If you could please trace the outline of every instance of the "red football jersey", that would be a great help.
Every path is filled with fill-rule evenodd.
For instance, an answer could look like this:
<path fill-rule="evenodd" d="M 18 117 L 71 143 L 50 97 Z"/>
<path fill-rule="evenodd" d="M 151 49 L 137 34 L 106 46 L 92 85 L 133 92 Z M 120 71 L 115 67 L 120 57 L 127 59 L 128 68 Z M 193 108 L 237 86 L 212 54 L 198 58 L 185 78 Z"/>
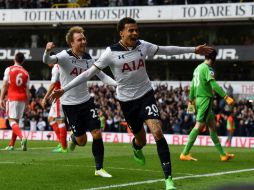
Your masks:
<path fill-rule="evenodd" d="M 15 66 L 10 66 L 9 77 L 9 81 L 8 96 L 8 100 L 13 101 L 26 101 L 27 99 L 27 95 L 26 91 L 27 87 L 27 83 L 29 79 L 29 75 L 28 73 L 23 67 L 13 65 Z"/>

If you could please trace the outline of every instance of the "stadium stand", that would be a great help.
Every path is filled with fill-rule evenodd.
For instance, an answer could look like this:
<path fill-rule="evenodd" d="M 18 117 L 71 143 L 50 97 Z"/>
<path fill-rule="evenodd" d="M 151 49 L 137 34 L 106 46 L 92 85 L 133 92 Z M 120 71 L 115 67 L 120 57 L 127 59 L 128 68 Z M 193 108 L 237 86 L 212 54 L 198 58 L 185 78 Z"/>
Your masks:
<path fill-rule="evenodd" d="M 160 108 L 162 117 L 163 127 L 164 134 L 188 134 L 194 125 L 195 121 L 195 117 L 186 113 L 187 103 L 187 95 L 189 90 L 188 86 L 180 86 L 175 88 L 164 85 L 158 85 L 155 89 L 155 96 L 157 103 Z M 239 136 L 254 137 L 254 114 L 253 112 L 254 108 L 252 103 L 245 99 L 238 101 L 236 107 L 232 110 L 227 106 L 225 104 L 224 100 L 215 95 L 215 98 L 213 103 L 214 109 L 218 119 L 217 120 L 218 134 L 221 136 L 226 136 L 226 125 L 227 115 L 232 112 L 236 125 L 236 129 L 233 136 Z M 112 87 L 97 85 L 90 85 L 89 90 L 94 99 L 99 111 L 105 118 L 105 126 L 104 131 L 109 132 L 127 132 L 126 128 L 126 124 L 118 102 L 115 98 L 115 91 Z M 38 93 L 33 93 L 33 86 L 30 89 L 31 94 L 35 94 L 30 99 L 28 108 L 26 109 L 23 122 L 26 130 L 30 130 L 30 119 L 35 118 L 37 124 L 41 117 L 46 122 L 46 126 L 45 130 L 52 130 L 47 121 L 48 114 L 50 107 L 49 101 L 45 109 L 41 107 L 40 103 L 42 99 L 38 97 Z M 4 112 L 2 110 L 1 112 L 4 119 Z M 208 131 L 204 131 L 204 136 Z"/>

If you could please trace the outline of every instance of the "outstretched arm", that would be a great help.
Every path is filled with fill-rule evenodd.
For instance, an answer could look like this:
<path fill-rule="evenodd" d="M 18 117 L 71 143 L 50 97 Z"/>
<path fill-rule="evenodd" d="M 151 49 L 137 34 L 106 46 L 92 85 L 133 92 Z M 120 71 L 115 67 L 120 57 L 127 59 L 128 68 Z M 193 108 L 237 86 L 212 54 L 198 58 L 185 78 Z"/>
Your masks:
<path fill-rule="evenodd" d="M 64 92 L 68 91 L 73 88 L 84 82 L 86 82 L 90 79 L 95 75 L 99 73 L 101 71 L 94 65 L 92 65 L 89 69 L 79 75 L 65 86 L 62 88 L 64 91 Z"/>
<path fill-rule="evenodd" d="M 109 85 L 113 86 L 117 86 L 117 85 L 116 81 L 107 75 L 102 71 L 100 71 L 97 75 L 102 82 Z"/>
<path fill-rule="evenodd" d="M 89 69 L 79 75 L 70 82 L 65 86 L 58 90 L 53 91 L 53 92 L 49 97 L 50 100 L 53 101 L 54 101 L 59 98 L 66 92 L 75 87 L 84 82 L 86 82 L 95 75 L 99 73 L 100 71 L 101 70 L 94 65 L 92 65 Z"/>
<path fill-rule="evenodd" d="M 205 44 L 204 45 L 200 45 L 195 47 L 187 47 L 171 46 L 158 46 L 158 50 L 156 54 L 159 54 L 174 55 L 188 53 L 194 53 L 202 55 L 206 55 L 212 52 L 213 50 L 214 49 L 210 47 Z"/>

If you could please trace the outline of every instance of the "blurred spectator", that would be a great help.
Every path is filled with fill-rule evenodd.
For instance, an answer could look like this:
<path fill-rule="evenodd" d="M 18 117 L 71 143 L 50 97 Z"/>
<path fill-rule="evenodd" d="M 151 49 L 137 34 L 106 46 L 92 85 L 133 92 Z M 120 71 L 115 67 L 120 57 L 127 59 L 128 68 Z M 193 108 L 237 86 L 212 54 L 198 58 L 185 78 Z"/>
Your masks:
<path fill-rule="evenodd" d="M 41 83 L 41 86 L 39 88 L 36 93 L 37 97 L 42 98 L 44 97 L 47 91 L 45 87 L 44 88 L 43 83 Z"/>
<path fill-rule="evenodd" d="M 34 98 L 32 99 L 36 98 L 36 90 L 33 84 L 30 89 L 30 92 L 31 98 Z"/>
<path fill-rule="evenodd" d="M 43 131 L 46 129 L 46 122 L 41 118 L 43 117 L 40 117 L 38 122 L 37 125 L 38 130 Z"/>
<path fill-rule="evenodd" d="M 30 131 L 37 131 L 37 122 L 33 116 L 32 119 L 30 121 Z"/>
<path fill-rule="evenodd" d="M 233 88 L 230 83 L 227 87 L 225 82 L 223 86 L 226 91 L 226 92 L 230 97 L 234 97 L 233 94 Z"/>
<path fill-rule="evenodd" d="M 231 143 L 232 139 L 235 129 L 235 124 L 233 116 L 233 113 L 229 112 L 227 118 L 227 134 L 228 138 L 227 138 L 225 146 L 231 147 Z"/>

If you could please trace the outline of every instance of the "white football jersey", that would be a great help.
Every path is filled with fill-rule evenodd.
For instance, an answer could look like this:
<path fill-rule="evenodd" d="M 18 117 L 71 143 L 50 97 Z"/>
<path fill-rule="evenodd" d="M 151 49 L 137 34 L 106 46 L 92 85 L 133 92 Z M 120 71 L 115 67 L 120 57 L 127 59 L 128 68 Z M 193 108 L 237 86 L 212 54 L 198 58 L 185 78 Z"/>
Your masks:
<path fill-rule="evenodd" d="M 57 63 L 59 66 L 60 78 L 60 82 L 62 86 L 63 86 L 67 85 L 70 81 L 89 68 L 94 62 L 94 61 L 89 54 L 85 53 L 84 54 L 83 56 L 78 58 L 74 55 L 70 49 L 68 50 L 64 50 L 57 54 L 56 55 L 57 59 Z M 75 87 L 71 90 L 64 93 L 62 97 L 60 98 L 61 104 L 66 105 L 75 105 L 86 102 L 90 99 L 90 95 L 88 90 L 87 83 L 85 82 Z"/>
<path fill-rule="evenodd" d="M 102 69 L 109 66 L 112 72 L 117 83 L 117 98 L 121 101 L 128 101 L 136 99 L 141 97 L 145 94 L 152 89 L 152 85 L 148 76 L 146 70 L 145 60 L 146 56 L 151 56 L 155 55 L 158 50 L 158 46 L 154 44 L 141 40 L 137 42 L 137 46 L 131 49 L 130 50 L 124 47 L 119 43 L 113 45 L 107 48 L 105 52 L 101 56 L 94 64 L 99 68 Z"/>

